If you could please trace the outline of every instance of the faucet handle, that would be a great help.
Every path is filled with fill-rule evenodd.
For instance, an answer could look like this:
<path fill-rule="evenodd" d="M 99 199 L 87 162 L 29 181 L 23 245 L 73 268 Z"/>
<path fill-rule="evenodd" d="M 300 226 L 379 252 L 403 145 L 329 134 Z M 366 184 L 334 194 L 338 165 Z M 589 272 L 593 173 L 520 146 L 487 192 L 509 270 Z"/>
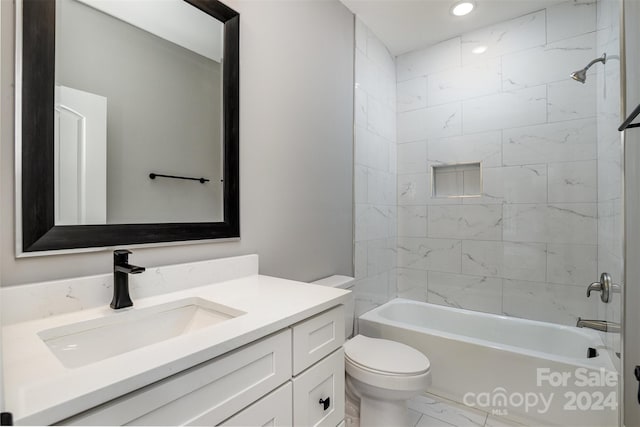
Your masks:
<path fill-rule="evenodd" d="M 120 249 L 118 250 L 114 250 L 113 255 L 114 253 L 114 264 L 117 264 L 128 263 L 128 255 L 132 253 L 131 251 L 124 249 Z"/>
<path fill-rule="evenodd" d="M 611 277 L 607 272 L 603 272 L 600 277 L 600 281 L 592 283 L 588 286 L 587 291 L 587 297 L 590 297 L 591 291 L 596 291 L 601 292 L 601 301 L 607 304 L 610 300 L 610 294 L 614 288 Z"/>

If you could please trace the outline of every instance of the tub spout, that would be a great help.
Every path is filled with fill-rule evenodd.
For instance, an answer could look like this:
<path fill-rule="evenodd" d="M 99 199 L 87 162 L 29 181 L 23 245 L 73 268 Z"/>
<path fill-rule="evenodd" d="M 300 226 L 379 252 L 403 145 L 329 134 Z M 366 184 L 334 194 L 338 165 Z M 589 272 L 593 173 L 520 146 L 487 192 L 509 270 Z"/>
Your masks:
<path fill-rule="evenodd" d="M 619 333 L 621 332 L 621 327 L 619 323 L 605 321 L 603 320 L 590 320 L 579 318 L 578 319 L 576 326 L 580 328 L 588 328 L 604 332 Z"/>

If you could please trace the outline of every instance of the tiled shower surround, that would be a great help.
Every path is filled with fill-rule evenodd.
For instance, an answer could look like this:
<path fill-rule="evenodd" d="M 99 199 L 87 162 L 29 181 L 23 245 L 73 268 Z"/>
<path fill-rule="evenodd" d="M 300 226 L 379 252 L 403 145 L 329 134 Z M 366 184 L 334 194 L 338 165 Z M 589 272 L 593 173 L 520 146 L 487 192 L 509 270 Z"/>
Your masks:
<path fill-rule="evenodd" d="M 475 310 L 574 325 L 578 316 L 598 318 L 599 294 L 586 299 L 586 285 L 597 280 L 601 269 L 607 268 L 617 284 L 621 281 L 620 150 L 616 107 L 619 103 L 619 56 L 615 0 L 591 1 L 570 1 L 396 57 L 397 105 L 397 225 L 396 292 L 380 283 L 362 282 L 357 295 L 362 308 L 397 296 Z M 481 162 L 482 188 L 481 197 L 448 198 L 432 196 L 431 168 L 435 165 L 462 164 Z M 356 231 L 356 274 L 363 278 L 364 264 L 368 265 L 366 280 L 373 280 L 369 269 L 389 271 L 393 266 L 391 248 L 381 251 Z M 364 168 L 356 166 L 356 230 L 383 229 L 372 225 L 372 219 L 358 214 L 358 204 L 379 190 L 391 195 L 386 181 L 359 178 Z M 371 104 L 359 102 L 356 88 L 356 118 L 356 160 L 377 155 L 358 153 L 363 119 L 370 130 L 383 115 L 372 116 Z M 592 66 L 585 85 L 569 79 L 570 74 L 607 50 L 609 62 Z M 356 49 L 356 82 L 377 82 L 383 75 L 368 72 L 362 52 Z M 393 222 L 395 207 L 387 204 L 379 214 Z M 385 119 L 382 127 L 388 129 L 393 124 Z"/>
<path fill-rule="evenodd" d="M 585 287 L 598 278 L 598 182 L 597 75 L 620 66 L 618 58 L 592 68 L 584 85 L 569 79 L 569 75 L 603 53 L 597 47 L 597 3 L 570 1 L 397 57 L 398 95 L 398 296 L 469 309 L 574 325 L 577 317 L 597 316 L 596 304 L 586 298 Z M 433 198 L 429 173 L 433 165 L 482 162 L 482 197 L 471 198 Z M 620 176 L 620 164 L 612 165 L 611 176 Z"/>

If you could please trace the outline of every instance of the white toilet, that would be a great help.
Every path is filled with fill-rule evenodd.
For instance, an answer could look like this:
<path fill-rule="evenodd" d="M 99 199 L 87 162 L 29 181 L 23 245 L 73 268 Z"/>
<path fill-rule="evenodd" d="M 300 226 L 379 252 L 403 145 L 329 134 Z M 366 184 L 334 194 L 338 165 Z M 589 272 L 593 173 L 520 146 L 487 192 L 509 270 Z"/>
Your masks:
<path fill-rule="evenodd" d="M 345 353 L 347 426 L 353 426 L 358 423 L 364 427 L 375 426 L 409 426 L 407 401 L 425 391 L 431 383 L 430 363 L 427 357 L 417 350 L 404 344 L 388 340 L 356 335 L 344 344 Z M 353 287 L 354 279 L 347 276 L 332 276 L 312 283 L 320 285 L 349 289 Z M 353 336 L 353 329 L 355 308 L 353 298 L 345 308 L 345 337 Z"/>

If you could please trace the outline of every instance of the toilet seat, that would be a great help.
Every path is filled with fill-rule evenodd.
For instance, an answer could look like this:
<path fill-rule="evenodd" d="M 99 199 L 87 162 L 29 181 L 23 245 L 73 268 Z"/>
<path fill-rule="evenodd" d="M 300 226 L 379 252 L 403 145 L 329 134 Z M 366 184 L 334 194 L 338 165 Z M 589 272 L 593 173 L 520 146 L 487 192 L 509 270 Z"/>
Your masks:
<path fill-rule="evenodd" d="M 366 336 L 358 335 L 344 344 L 345 356 L 345 369 L 348 374 L 358 380 L 373 386 L 395 390 L 410 390 L 414 389 L 421 390 L 430 382 L 430 363 L 427 357 L 417 350 L 404 344 L 388 340 L 365 337 Z"/>
<path fill-rule="evenodd" d="M 391 375 L 418 375 L 427 371 L 430 369 L 430 361 L 426 356 L 417 350 L 407 345 L 394 341 L 383 339 L 367 337 L 363 335 L 358 335 L 345 343 L 344 348 L 346 357 L 362 367 L 362 368 L 382 374 Z"/>
<path fill-rule="evenodd" d="M 369 373 L 377 375 L 390 376 L 409 377 L 422 374 L 427 371 L 405 374 L 407 373 L 399 373 L 401 374 L 379 370 L 363 365 L 345 355 L 345 361 L 353 365 L 355 368 L 360 369 Z"/>

